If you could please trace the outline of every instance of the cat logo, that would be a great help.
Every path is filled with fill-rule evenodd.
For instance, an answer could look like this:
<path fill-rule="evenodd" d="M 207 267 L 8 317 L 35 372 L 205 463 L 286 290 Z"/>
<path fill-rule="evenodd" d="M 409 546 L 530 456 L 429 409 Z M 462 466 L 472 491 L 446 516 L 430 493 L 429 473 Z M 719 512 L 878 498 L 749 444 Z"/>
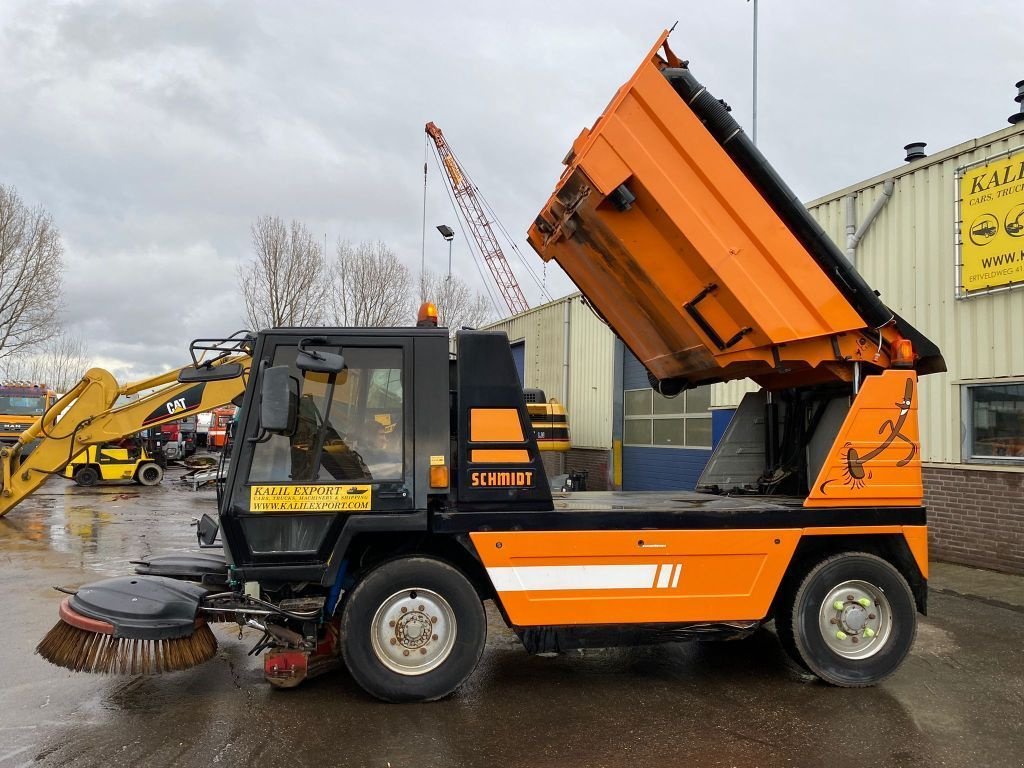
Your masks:
<path fill-rule="evenodd" d="M 474 471 L 470 473 L 470 484 L 474 487 L 492 487 L 499 488 L 532 487 L 534 479 L 534 471 L 529 470 L 525 471 Z"/>
<path fill-rule="evenodd" d="M 186 401 L 185 398 L 178 398 L 166 403 L 166 408 L 169 416 L 187 409 Z"/>

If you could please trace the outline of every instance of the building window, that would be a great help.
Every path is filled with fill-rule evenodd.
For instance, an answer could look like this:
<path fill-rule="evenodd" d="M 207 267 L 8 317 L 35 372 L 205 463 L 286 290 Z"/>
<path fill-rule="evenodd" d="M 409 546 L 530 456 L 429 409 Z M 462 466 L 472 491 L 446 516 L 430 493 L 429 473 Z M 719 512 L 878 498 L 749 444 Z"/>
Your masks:
<path fill-rule="evenodd" d="M 624 410 L 623 441 L 625 445 L 667 447 L 680 447 L 710 449 L 712 444 L 710 402 L 710 387 L 700 387 L 683 393 L 674 398 L 665 398 L 649 388 L 624 391 Z"/>
<path fill-rule="evenodd" d="M 965 409 L 968 419 L 965 441 L 966 455 L 973 461 L 992 461 L 1000 463 L 1024 463 L 1024 382 L 1019 383 L 972 385 L 966 387 Z"/>

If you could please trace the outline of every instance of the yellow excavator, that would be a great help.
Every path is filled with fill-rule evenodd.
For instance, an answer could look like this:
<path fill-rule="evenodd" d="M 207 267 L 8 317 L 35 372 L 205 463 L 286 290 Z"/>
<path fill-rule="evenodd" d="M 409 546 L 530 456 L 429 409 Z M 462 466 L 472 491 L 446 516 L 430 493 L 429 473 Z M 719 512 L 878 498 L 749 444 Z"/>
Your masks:
<path fill-rule="evenodd" d="M 244 392 L 249 370 L 253 336 L 247 332 L 239 332 L 228 339 L 213 340 L 199 339 L 192 343 L 192 363 L 150 378 L 122 385 L 106 370 L 95 368 L 88 370 L 80 382 L 54 403 L 11 444 L 0 447 L 0 468 L 2 472 L 0 491 L 0 518 L 53 475 L 61 475 L 82 454 L 155 426 L 231 403 Z M 140 395 L 130 402 L 118 404 L 119 397 Z"/>
<path fill-rule="evenodd" d="M 198 339 L 191 344 L 193 362 L 154 377 L 121 385 L 111 373 L 99 368 L 90 369 L 76 386 L 54 403 L 11 444 L 0 445 L 0 518 L 53 475 L 63 475 L 84 486 L 107 480 L 134 480 L 143 485 L 156 485 L 163 477 L 163 469 L 144 452 L 114 445 L 144 430 L 239 401 L 245 390 L 254 335 L 242 330 L 227 339 Z M 536 391 L 540 399 L 529 404 L 531 422 L 542 451 L 569 451 L 569 429 L 564 406 Z M 125 403 L 124 397 L 139 395 L 138 399 Z"/>

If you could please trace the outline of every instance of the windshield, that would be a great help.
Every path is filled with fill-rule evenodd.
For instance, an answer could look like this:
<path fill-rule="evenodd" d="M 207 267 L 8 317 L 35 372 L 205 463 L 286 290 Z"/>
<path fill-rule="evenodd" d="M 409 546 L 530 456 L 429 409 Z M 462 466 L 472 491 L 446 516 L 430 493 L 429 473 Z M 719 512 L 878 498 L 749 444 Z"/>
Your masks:
<path fill-rule="evenodd" d="M 0 414 L 7 415 L 40 416 L 45 412 L 45 398 L 42 396 L 0 396 Z"/>

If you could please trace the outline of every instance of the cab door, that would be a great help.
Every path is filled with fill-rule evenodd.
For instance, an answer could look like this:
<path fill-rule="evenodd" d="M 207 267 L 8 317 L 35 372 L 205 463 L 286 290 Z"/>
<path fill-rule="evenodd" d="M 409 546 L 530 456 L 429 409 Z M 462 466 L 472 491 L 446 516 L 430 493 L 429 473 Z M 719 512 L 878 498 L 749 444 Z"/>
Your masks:
<path fill-rule="evenodd" d="M 413 503 L 412 418 L 412 344 L 408 337 L 330 334 L 319 340 L 315 349 L 344 356 L 346 369 L 335 375 L 298 370 L 296 361 L 300 346 L 309 340 L 296 335 L 267 336 L 253 373 L 259 378 L 266 367 L 288 366 L 295 423 L 288 434 L 262 434 L 259 422 L 260 381 L 250 388 L 233 458 L 230 496 L 222 517 L 235 565 L 307 564 L 315 567 L 326 563 L 346 519 L 355 514 L 398 512 L 411 509 Z"/>

